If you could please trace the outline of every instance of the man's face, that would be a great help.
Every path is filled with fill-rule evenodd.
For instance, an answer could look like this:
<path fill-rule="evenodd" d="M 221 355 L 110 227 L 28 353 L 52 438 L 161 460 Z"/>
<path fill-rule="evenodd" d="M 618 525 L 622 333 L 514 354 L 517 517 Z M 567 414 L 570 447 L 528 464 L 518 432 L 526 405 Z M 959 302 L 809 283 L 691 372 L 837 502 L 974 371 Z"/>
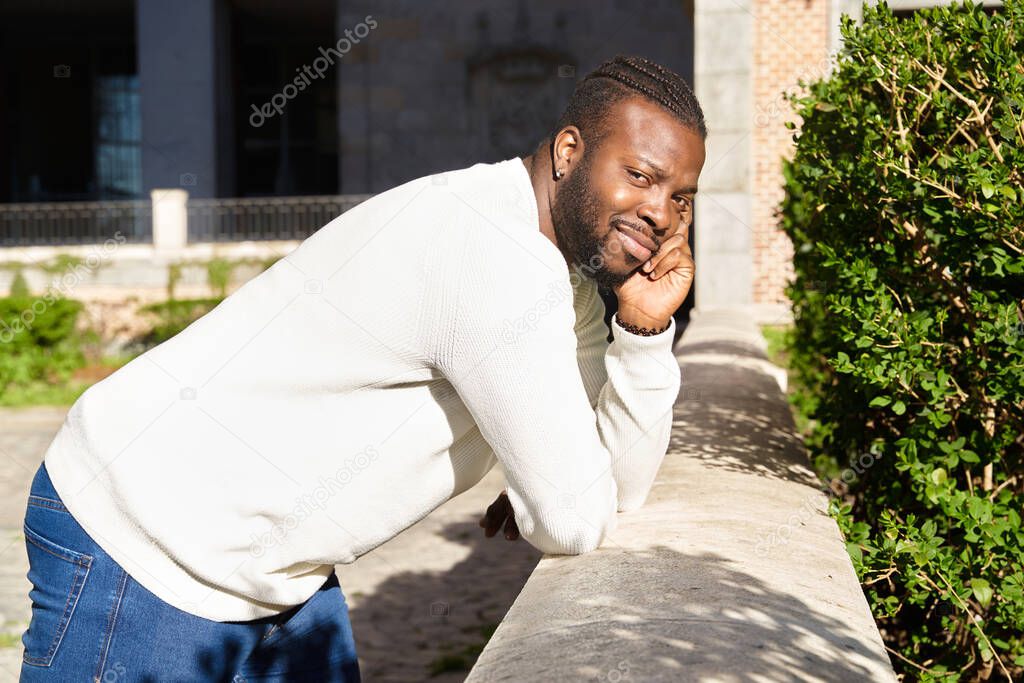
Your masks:
<path fill-rule="evenodd" d="M 608 133 L 597 149 L 584 145 L 582 158 L 574 157 L 566 178 L 557 183 L 551 210 L 554 228 L 559 247 L 587 275 L 608 289 L 622 283 L 653 254 L 665 239 L 687 227 L 692 219 L 692 206 L 698 178 L 705 159 L 704 145 L 698 133 L 655 104 L 637 96 L 617 103 L 608 114 Z"/>

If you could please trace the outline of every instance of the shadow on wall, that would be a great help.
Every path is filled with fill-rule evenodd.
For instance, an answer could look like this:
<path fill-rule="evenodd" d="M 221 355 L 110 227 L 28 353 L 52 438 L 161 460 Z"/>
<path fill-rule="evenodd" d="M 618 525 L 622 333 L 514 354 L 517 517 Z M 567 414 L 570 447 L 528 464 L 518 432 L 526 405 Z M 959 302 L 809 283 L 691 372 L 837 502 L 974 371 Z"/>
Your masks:
<path fill-rule="evenodd" d="M 680 681 L 713 680 L 736 682 L 810 680 L 833 681 L 872 681 L 875 672 L 854 661 L 854 654 L 871 657 L 845 622 L 819 612 L 794 594 L 783 594 L 750 575 L 736 569 L 729 560 L 713 553 L 685 554 L 659 545 L 648 550 L 624 553 L 620 564 L 605 569 L 609 576 L 631 576 L 631 581 L 601 584 L 601 571 L 594 572 L 594 591 L 589 595 L 552 596 L 552 602 L 565 610 L 546 615 L 549 627 L 539 624 L 530 627 L 530 633 L 504 646 L 495 658 L 488 658 L 487 670 L 493 673 L 514 665 L 516 673 L 542 677 L 540 670 L 529 669 L 529 652 L 538 652 L 541 662 L 550 662 L 557 652 L 559 678 L 599 681 L 639 680 Z M 809 680 L 794 672 L 813 672 L 818 678 Z M 830 648 L 808 646 L 823 641 L 833 644 Z"/>
<path fill-rule="evenodd" d="M 633 673 L 647 678 L 655 666 L 663 680 L 688 680 L 686 671 L 719 672 L 729 681 L 792 680 L 793 669 L 817 671 L 822 680 L 870 680 L 872 672 L 847 658 L 819 655 L 806 643 L 824 640 L 833 644 L 832 652 L 871 655 L 861 650 L 855 633 L 840 620 L 820 614 L 799 598 L 774 591 L 756 578 L 734 569 L 728 560 L 712 553 L 689 555 L 660 546 L 624 555 L 615 570 L 620 577 L 625 569 L 634 580 L 627 584 L 595 581 L 594 592 L 563 602 L 564 596 L 552 595 L 553 604 L 574 604 L 573 614 L 552 614 L 549 622 L 515 644 L 518 651 L 563 652 L 580 680 L 621 680 Z M 430 680 L 445 682 L 463 681 L 476 656 L 525 583 L 539 555 L 523 542 L 509 543 L 500 538 L 484 539 L 475 524 L 449 524 L 442 536 L 468 545 L 470 554 L 449 572 L 406 572 L 388 579 L 350 611 L 364 681 L 405 681 Z M 214 679 L 224 674 L 216 667 L 239 645 L 227 642 L 203 654 L 200 668 Z M 296 655 L 294 662 L 285 657 L 276 664 L 303 665 L 319 681 L 330 680 L 327 663 L 309 661 Z M 656 594 L 634 592 L 653 585 L 665 588 Z M 558 626 L 561 619 L 573 621 L 571 626 Z M 586 620 L 591 607 L 595 618 Z"/>
<path fill-rule="evenodd" d="M 774 377 L 738 365 L 686 362 L 686 354 L 681 354 L 683 384 L 674 411 L 674 426 L 669 447 L 670 451 L 681 452 L 710 468 L 740 473 L 754 473 L 768 478 L 804 484 L 822 491 L 823 485 L 812 472 L 804 445 L 796 432 L 791 411 Z"/>

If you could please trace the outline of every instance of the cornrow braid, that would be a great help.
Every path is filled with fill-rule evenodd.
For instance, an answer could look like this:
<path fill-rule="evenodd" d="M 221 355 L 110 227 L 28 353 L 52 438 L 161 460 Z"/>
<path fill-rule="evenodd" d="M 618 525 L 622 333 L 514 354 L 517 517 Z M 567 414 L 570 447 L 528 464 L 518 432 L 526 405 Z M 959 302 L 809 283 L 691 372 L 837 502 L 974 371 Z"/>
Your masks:
<path fill-rule="evenodd" d="M 585 142 L 596 147 L 609 133 L 607 117 L 613 105 L 629 97 L 638 95 L 660 105 L 706 140 L 707 133 L 703 112 L 690 86 L 676 72 L 643 57 L 618 55 L 588 74 L 577 85 L 554 131 L 573 125 L 580 129 Z"/>
<path fill-rule="evenodd" d="M 640 71 L 659 83 L 664 90 L 670 93 L 674 101 L 681 102 L 688 94 L 692 98 L 693 94 L 685 83 L 680 77 L 659 64 L 652 62 L 639 62 L 634 65 L 637 70 Z M 670 106 L 665 102 L 660 102 L 665 106 Z M 649 67 L 654 69 L 653 74 Z"/>

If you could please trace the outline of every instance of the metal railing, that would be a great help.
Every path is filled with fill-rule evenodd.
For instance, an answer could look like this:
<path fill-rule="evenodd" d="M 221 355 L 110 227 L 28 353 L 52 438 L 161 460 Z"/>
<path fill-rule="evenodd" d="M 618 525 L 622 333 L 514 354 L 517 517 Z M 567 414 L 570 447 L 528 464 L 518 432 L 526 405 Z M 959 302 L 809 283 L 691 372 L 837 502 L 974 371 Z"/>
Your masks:
<path fill-rule="evenodd" d="M 287 240 L 304 239 L 335 218 L 373 195 L 320 195 L 313 196 L 212 199 L 189 199 L 187 205 L 189 242 L 226 242 L 244 240 Z"/>
<path fill-rule="evenodd" d="M 135 243 L 152 241 L 152 203 L 148 200 L 119 200 L 115 201 L 24 203 L 0 204 L 0 247 L 57 245 L 98 244 L 110 239 Z"/>
<path fill-rule="evenodd" d="M 248 240 L 303 240 L 344 212 L 373 195 L 329 195 L 253 198 L 186 199 L 188 242 L 228 242 Z M 30 203 L 0 204 L 0 247 L 49 246 L 95 244 L 123 235 L 123 241 L 131 243 L 149 243 L 153 241 L 153 204 L 151 200 L 119 200 L 115 201 Z"/>

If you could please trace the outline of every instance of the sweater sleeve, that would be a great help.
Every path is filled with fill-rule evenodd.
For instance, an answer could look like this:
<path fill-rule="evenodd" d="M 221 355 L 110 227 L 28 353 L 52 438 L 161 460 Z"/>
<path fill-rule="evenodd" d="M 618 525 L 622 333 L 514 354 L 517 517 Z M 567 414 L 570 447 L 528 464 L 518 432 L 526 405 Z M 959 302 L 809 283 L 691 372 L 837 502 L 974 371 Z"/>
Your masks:
<path fill-rule="evenodd" d="M 580 554 L 596 549 L 617 524 L 616 511 L 642 505 L 663 455 L 671 425 L 671 408 L 679 388 L 679 370 L 670 349 L 674 328 L 652 338 L 620 332 L 605 353 L 608 380 L 601 391 L 596 412 L 588 398 L 577 361 L 578 343 L 572 291 L 566 266 L 551 259 L 515 259 L 487 248 L 464 251 L 453 315 L 443 323 L 432 359 L 460 396 L 506 473 L 508 494 L 521 535 L 536 548 L 550 554 Z"/>
<path fill-rule="evenodd" d="M 670 319 L 670 327 L 660 334 L 646 337 L 628 332 L 612 320 L 611 325 L 613 341 L 608 344 L 603 303 L 595 288 L 590 289 L 591 297 L 585 304 L 577 330 L 581 369 L 587 358 L 601 359 L 592 366 L 602 374 L 596 379 L 601 386 L 596 402 L 597 427 L 603 444 L 610 452 L 613 476 L 617 484 L 617 510 L 623 512 L 640 508 L 646 500 L 668 448 L 673 422 L 673 410 L 681 385 L 680 367 L 672 349 L 676 323 Z"/>

